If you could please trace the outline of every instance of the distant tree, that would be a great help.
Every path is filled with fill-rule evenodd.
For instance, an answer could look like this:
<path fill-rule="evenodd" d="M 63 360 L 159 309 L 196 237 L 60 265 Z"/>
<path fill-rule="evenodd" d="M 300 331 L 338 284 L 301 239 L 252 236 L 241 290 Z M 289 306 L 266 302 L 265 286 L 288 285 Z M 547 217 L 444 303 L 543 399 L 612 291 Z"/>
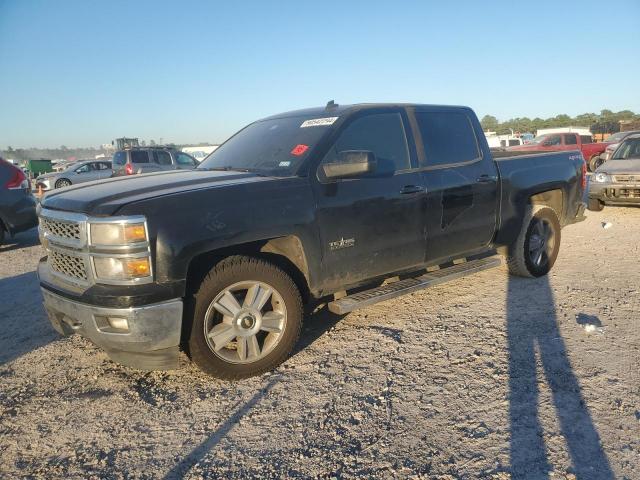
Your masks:
<path fill-rule="evenodd" d="M 481 121 L 481 125 L 484 131 L 495 131 L 499 124 L 499 122 L 497 118 L 493 116 L 489 115 L 485 115 L 482 119 Z"/>
<path fill-rule="evenodd" d="M 154 139 L 150 139 L 149 144 L 151 146 L 155 146 L 156 144 L 155 140 Z"/>
<path fill-rule="evenodd" d="M 145 140 L 141 140 L 140 144 L 142 145 L 140 146 L 144 146 L 142 147 L 146 146 L 146 144 Z"/>
<path fill-rule="evenodd" d="M 612 121 L 601 121 L 594 124 L 590 127 L 590 131 L 594 134 L 608 134 L 615 133 L 620 131 L 620 125 L 618 121 Z"/>

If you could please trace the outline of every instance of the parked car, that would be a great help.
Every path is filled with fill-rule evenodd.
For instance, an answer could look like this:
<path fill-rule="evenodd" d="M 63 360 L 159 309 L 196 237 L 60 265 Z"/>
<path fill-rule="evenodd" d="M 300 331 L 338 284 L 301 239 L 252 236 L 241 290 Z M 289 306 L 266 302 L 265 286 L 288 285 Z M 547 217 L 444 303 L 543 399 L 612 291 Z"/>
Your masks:
<path fill-rule="evenodd" d="M 180 151 L 174 148 L 166 147 L 133 147 L 125 150 L 120 150 L 115 153 L 112 160 L 113 163 L 112 176 L 120 176 L 180 169 L 192 169 L 198 166 L 199 162 L 189 154 Z"/>
<path fill-rule="evenodd" d="M 634 134 L 626 137 L 614 152 L 610 160 L 600 166 L 590 180 L 588 208 L 595 211 L 601 211 L 605 205 L 640 205 L 640 134 Z"/>
<path fill-rule="evenodd" d="M 112 360 L 141 369 L 176 368 L 180 346 L 186 349 L 194 362 L 208 374 L 227 379 L 245 378 L 274 368 L 287 358 L 300 336 L 304 305 L 326 300 L 331 311 L 338 314 L 501 264 L 495 249 L 506 256 L 511 274 L 536 278 L 550 272 L 560 248 L 561 227 L 583 219 L 586 170 L 580 151 L 514 155 L 494 160 L 476 115 L 466 107 L 379 104 L 346 106 L 329 106 L 286 113 L 252 123 L 221 145 L 197 169 L 127 177 L 47 194 L 41 204 L 41 236 L 48 254 L 37 267 L 45 305 L 54 328 L 64 335 L 79 333 L 105 349 Z M 402 274 L 404 279 L 380 287 L 382 280 Z M 425 267 L 442 265 L 441 269 L 425 273 Z"/>
<path fill-rule="evenodd" d="M 45 190 L 67 187 L 74 184 L 109 178 L 111 177 L 112 169 L 111 162 L 103 160 L 98 161 L 93 160 L 75 162 L 69 165 L 63 171 L 48 173 L 40 176 L 36 178 L 36 188 L 42 187 Z"/>
<path fill-rule="evenodd" d="M 31 192 L 30 183 L 23 170 L 0 158 L 0 246 L 8 235 L 12 236 L 17 233 L 27 230 L 34 227 L 38 224 L 38 219 L 36 213 L 36 201 Z"/>
<path fill-rule="evenodd" d="M 590 135 L 580 135 L 577 133 L 551 133 L 538 136 L 529 143 L 520 146 L 508 147 L 508 151 L 528 151 L 533 152 L 552 151 L 577 150 L 581 151 L 590 171 L 595 170 L 595 163 L 598 157 L 605 149 L 609 142 L 604 142 L 594 143 Z"/>
<path fill-rule="evenodd" d="M 594 171 L 601 165 L 608 160 L 609 160 L 622 141 L 629 136 L 636 134 L 640 134 L 640 130 L 636 130 L 634 131 L 630 131 L 618 132 L 613 134 L 607 138 L 607 142 L 613 142 L 606 146 L 604 151 L 594 163 Z"/>

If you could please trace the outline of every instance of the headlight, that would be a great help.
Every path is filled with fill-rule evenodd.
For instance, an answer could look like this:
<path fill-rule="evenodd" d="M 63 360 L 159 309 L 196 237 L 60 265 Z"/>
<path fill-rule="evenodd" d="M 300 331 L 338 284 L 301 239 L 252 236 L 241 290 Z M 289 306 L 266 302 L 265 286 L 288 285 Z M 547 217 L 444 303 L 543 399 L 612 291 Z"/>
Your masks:
<path fill-rule="evenodd" d="M 96 275 L 99 280 L 130 280 L 143 278 L 151 276 L 151 268 L 148 256 L 138 258 L 104 257 L 94 257 L 94 263 Z"/>
<path fill-rule="evenodd" d="M 609 176 L 605 173 L 596 173 L 594 177 L 595 181 L 599 183 L 603 183 L 608 182 L 609 178 Z"/>
<path fill-rule="evenodd" d="M 92 245 L 129 245 L 148 241 L 146 229 L 144 222 L 138 223 L 92 223 L 90 236 Z"/>

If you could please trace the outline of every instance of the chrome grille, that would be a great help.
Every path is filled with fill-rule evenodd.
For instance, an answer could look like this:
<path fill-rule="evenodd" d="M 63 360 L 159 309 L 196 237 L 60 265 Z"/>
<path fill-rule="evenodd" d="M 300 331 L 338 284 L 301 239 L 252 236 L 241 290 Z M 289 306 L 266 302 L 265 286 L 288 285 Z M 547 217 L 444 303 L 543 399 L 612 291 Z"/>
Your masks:
<path fill-rule="evenodd" d="M 49 251 L 49 263 L 53 271 L 68 277 L 86 282 L 88 279 L 85 264 L 85 260 L 81 257 L 53 250 Z"/>
<path fill-rule="evenodd" d="M 626 174 L 624 175 L 614 175 L 614 181 L 618 183 L 633 183 L 637 182 L 640 183 L 640 175 L 632 175 Z"/>
<path fill-rule="evenodd" d="M 81 240 L 81 234 L 80 225 L 75 222 L 66 222 L 43 217 L 41 220 L 41 226 L 46 232 L 57 237 L 66 239 Z"/>

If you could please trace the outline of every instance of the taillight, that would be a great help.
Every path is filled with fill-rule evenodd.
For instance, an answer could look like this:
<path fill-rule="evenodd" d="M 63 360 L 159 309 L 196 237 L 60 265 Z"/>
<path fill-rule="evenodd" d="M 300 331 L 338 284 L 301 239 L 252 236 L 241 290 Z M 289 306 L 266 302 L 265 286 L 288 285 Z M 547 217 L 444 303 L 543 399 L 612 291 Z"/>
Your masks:
<path fill-rule="evenodd" d="M 582 190 L 584 191 L 587 187 L 587 171 L 586 160 L 585 162 L 583 158 L 582 169 Z"/>
<path fill-rule="evenodd" d="M 13 173 L 11 177 L 5 186 L 8 189 L 26 189 L 28 186 L 28 182 L 25 175 L 21 169 L 12 166 Z"/>
<path fill-rule="evenodd" d="M 125 171 L 126 175 L 132 175 L 133 173 L 133 167 L 131 163 L 127 163 L 125 166 Z"/>

